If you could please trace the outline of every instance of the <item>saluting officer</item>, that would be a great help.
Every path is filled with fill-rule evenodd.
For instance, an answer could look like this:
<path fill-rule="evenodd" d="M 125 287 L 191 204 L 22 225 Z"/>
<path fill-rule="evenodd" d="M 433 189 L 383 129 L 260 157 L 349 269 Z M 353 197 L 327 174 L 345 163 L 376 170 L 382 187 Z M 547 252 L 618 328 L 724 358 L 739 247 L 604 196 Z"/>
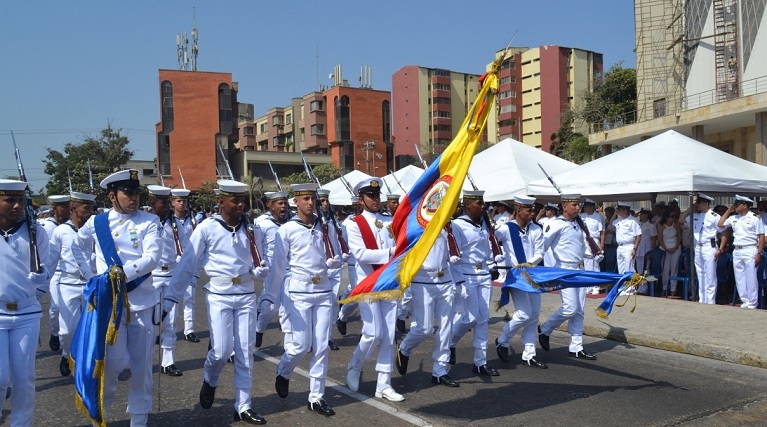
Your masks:
<path fill-rule="evenodd" d="M 733 265 L 737 289 L 742 302 L 741 307 L 749 309 L 757 309 L 758 299 L 758 293 L 757 268 L 761 260 L 765 241 L 763 224 L 760 218 L 751 212 L 754 201 L 744 196 L 736 195 L 735 201 L 720 218 L 717 225 L 724 228 L 732 227 L 733 233 Z M 738 214 L 731 217 L 733 211 Z"/>
<path fill-rule="evenodd" d="M 716 261 L 722 252 L 716 242 L 716 233 L 723 230 L 718 226 L 720 216 L 709 207 L 714 198 L 700 192 L 695 203 L 682 213 L 679 220 L 680 224 L 690 223 L 687 217 L 695 207 L 696 211 L 692 217 L 692 224 L 691 229 L 695 246 L 694 250 L 695 256 L 694 262 L 698 280 L 699 304 L 716 304 L 717 279 L 716 270 Z M 722 247 L 726 244 L 723 238 Z"/>
<path fill-rule="evenodd" d="M 49 346 L 51 350 L 56 351 L 60 350 L 60 337 L 59 310 L 60 290 L 58 286 L 60 279 L 60 275 L 58 271 L 54 271 L 56 266 L 52 265 L 52 275 L 49 288 L 50 295 L 49 318 L 49 323 L 51 334 L 49 341 Z M 50 213 L 52 214 L 40 222 L 44 227 L 49 238 L 52 236 L 54 231 L 57 226 L 66 222 L 70 217 L 70 195 L 52 195 L 47 198 L 52 207 Z"/>

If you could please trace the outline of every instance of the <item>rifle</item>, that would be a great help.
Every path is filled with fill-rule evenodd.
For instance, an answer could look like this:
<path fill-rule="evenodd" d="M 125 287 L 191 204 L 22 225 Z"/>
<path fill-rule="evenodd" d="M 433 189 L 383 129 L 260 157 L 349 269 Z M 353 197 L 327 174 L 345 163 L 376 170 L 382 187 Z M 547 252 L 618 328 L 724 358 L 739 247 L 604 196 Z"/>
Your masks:
<path fill-rule="evenodd" d="M 234 176 L 231 169 L 227 156 L 226 156 L 220 143 L 217 140 L 217 145 L 220 152 L 227 168 L 228 174 L 229 179 L 234 180 Z"/>
<path fill-rule="evenodd" d="M 279 191 L 283 191 L 279 178 L 272 165 L 270 160 L 268 160 L 268 163 L 271 171 L 274 177 Z"/>
<path fill-rule="evenodd" d="M 390 174 L 392 175 L 399 186 L 403 191 L 403 192 L 407 193 L 407 191 L 404 187 L 401 182 L 396 176 L 394 172 L 395 171 L 390 170 Z"/>
<path fill-rule="evenodd" d="M 68 182 L 70 194 L 73 191 L 71 178 L 69 168 L 67 170 Z"/>
<path fill-rule="evenodd" d="M 592 253 L 592 255 L 596 256 L 602 253 L 599 247 L 590 235 L 588 228 L 578 214 L 574 219 L 586 236 L 586 240 Z M 539 163 L 538 165 L 539 167 L 550 182 L 560 195 L 562 194 L 560 187 L 557 185 L 553 179 L 545 170 Z"/>
<path fill-rule="evenodd" d="M 329 237 L 329 232 L 328 219 L 322 210 L 321 202 L 319 197 L 319 193 L 315 189 L 315 207 L 317 214 L 320 218 L 323 235 L 324 246 L 327 258 L 330 259 L 335 257 L 335 252 Z M 302 152 L 300 152 L 307 176 L 310 181 L 315 181 L 318 185 L 318 190 L 320 184 L 315 175 L 313 180 L 313 174 Z"/>
<path fill-rule="evenodd" d="M 89 183 L 90 191 L 92 195 L 94 193 L 93 174 L 92 176 L 91 164 L 90 160 L 88 157 L 87 163 L 88 167 Z"/>
<path fill-rule="evenodd" d="M 194 212 L 190 212 L 190 208 L 188 204 L 187 205 L 187 213 L 189 213 L 192 226 L 193 230 L 197 227 L 197 222 L 193 213 Z M 187 190 L 186 189 L 185 181 L 181 171 L 180 166 L 178 167 L 180 178 L 182 182 L 183 189 Z"/>
<path fill-rule="evenodd" d="M 25 191 L 25 218 L 29 239 L 30 272 L 37 273 L 41 273 L 40 255 L 39 254 L 37 244 L 36 214 L 32 202 L 31 192 L 27 184 Z M 28 183 L 21 158 L 20 152 L 16 144 L 13 132 L 11 131 L 18 171 L 21 181 Z"/>
<path fill-rule="evenodd" d="M 494 233 L 495 225 L 491 220 L 486 210 L 484 208 L 482 211 L 482 217 L 489 229 L 489 239 L 493 256 L 502 255 L 502 251 L 500 246 Z M 477 191 L 478 189 L 470 174 L 467 171 L 467 176 L 474 190 Z"/>
<path fill-rule="evenodd" d="M 414 144 L 418 157 L 420 161 L 426 170 L 428 168 L 428 164 L 425 161 L 421 155 L 418 145 L 419 144 Z"/>
<path fill-rule="evenodd" d="M 338 174 L 339 172 L 340 179 L 342 183 L 349 193 L 353 196 L 355 196 L 353 189 L 350 184 L 345 178 L 341 172 L 339 170 Z"/>

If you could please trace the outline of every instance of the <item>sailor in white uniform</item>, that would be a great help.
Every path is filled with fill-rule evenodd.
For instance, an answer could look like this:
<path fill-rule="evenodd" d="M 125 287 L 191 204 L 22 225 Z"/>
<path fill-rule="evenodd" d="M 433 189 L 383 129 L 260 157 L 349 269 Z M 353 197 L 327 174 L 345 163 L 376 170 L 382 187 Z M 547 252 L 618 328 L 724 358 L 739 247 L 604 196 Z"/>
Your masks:
<path fill-rule="evenodd" d="M 699 304 L 716 304 L 717 279 L 716 270 L 716 261 L 722 252 L 716 242 L 716 234 L 722 230 L 718 225 L 720 216 L 709 207 L 714 198 L 699 192 L 696 202 L 681 214 L 679 220 L 680 224 L 689 224 L 690 222 L 687 218 L 695 207 L 696 212 L 692 216 L 692 224 L 691 229 L 694 242 L 694 263 L 697 275 L 699 296 Z"/>
<path fill-rule="evenodd" d="M 338 268 L 329 269 L 328 276 L 333 288 L 334 298 L 333 302 L 332 319 L 336 319 L 339 314 L 339 309 L 338 298 L 340 291 L 343 268 L 343 264 L 348 260 L 350 254 L 339 252 L 342 262 Z M 336 220 L 330 208 L 330 204 L 329 200 L 330 190 L 319 188 L 317 192 L 319 196 L 320 204 L 323 215 L 327 218 L 330 227 L 335 227 Z M 332 326 L 331 333 L 328 345 L 329 349 L 333 351 L 338 351 L 339 347 L 332 341 Z M 337 238 L 343 239 L 343 236 L 336 233 Z M 341 230 L 339 226 L 336 230 Z M 340 239 L 338 243 L 340 247 Z"/>
<path fill-rule="evenodd" d="M 191 190 L 175 188 L 171 190 L 171 201 L 173 216 L 178 228 L 178 232 L 182 253 L 184 248 L 188 245 L 191 235 L 197 225 L 197 221 L 188 209 L 189 197 Z M 186 341 L 196 343 L 200 341 L 195 332 L 195 327 L 194 323 L 196 306 L 195 301 L 195 295 L 196 287 L 199 275 L 195 274 L 192 280 L 185 290 L 183 302 L 184 337 Z"/>
<path fill-rule="evenodd" d="M 590 237 L 602 253 L 604 250 L 605 237 L 604 228 L 604 219 L 601 214 L 595 211 L 595 201 L 586 197 L 583 203 L 583 212 L 579 215 L 589 231 Z M 593 254 L 588 242 L 587 242 L 584 260 L 584 270 L 589 271 L 600 271 L 600 262 L 605 257 L 601 253 L 597 254 Z M 595 295 L 599 294 L 600 288 L 597 286 L 588 288 L 587 291 Z"/>
<path fill-rule="evenodd" d="M 637 220 L 629 214 L 630 207 L 627 203 L 621 202 L 617 202 L 616 213 L 617 218 L 612 222 L 615 229 L 615 238 L 618 245 L 617 254 L 618 273 L 622 274 L 626 272 L 635 272 L 634 260 L 637 253 L 637 248 L 642 238 L 642 230 Z"/>
<path fill-rule="evenodd" d="M 49 341 L 49 348 L 54 351 L 59 351 L 60 347 L 60 338 L 59 309 L 60 291 L 58 286 L 60 278 L 60 274 L 53 270 L 49 288 L 50 296 L 49 319 L 49 323 L 51 334 Z M 49 202 L 52 206 L 50 215 L 41 222 L 49 238 L 52 236 L 54 231 L 57 226 L 66 222 L 70 217 L 70 199 L 69 195 L 53 195 L 48 197 Z M 56 266 L 52 266 L 52 271 Z"/>
<path fill-rule="evenodd" d="M 751 212 L 754 201 L 744 196 L 736 195 L 735 201 L 720 218 L 717 225 L 724 228 L 733 228 L 733 265 L 737 289 L 742 302 L 741 307 L 748 309 L 757 309 L 758 295 L 759 285 L 757 279 L 757 268 L 761 260 L 765 241 L 763 224 L 760 218 Z M 731 215 L 734 211 L 738 215 Z"/>
<path fill-rule="evenodd" d="M 348 303 L 340 307 L 338 317 L 336 320 L 336 325 L 341 335 L 346 335 L 346 328 L 348 319 L 358 307 L 358 303 Z M 352 204 L 352 212 L 341 224 L 341 228 L 344 239 L 349 242 L 348 229 L 349 225 L 354 221 L 356 216 L 361 214 L 362 209 L 359 203 L 359 196 L 353 195 L 349 197 Z M 349 283 L 347 287 L 340 297 L 340 299 L 344 299 L 348 297 L 353 288 L 357 285 L 358 281 L 356 270 L 356 260 L 351 252 L 347 261 L 347 268 Z"/>
<path fill-rule="evenodd" d="M 104 392 L 104 414 L 106 419 L 117 388 L 119 374 L 127 367 L 131 370 L 127 412 L 131 414 L 131 426 L 145 426 L 152 407 L 152 350 L 155 334 L 152 316 L 158 300 L 150 273 L 159 265 L 162 249 L 158 236 L 159 221 L 155 215 L 139 210 L 140 181 L 141 173 L 133 169 L 117 172 L 102 180 L 100 186 L 107 190 L 113 208 L 107 212 L 109 227 L 127 282 L 147 276 L 136 288 L 127 293 L 130 310 L 124 310 L 115 345 L 107 346 Z M 92 216 L 78 232 L 82 247 L 93 247 L 95 242 L 97 272 L 104 273 L 110 268 L 98 241 L 94 221 L 97 216 Z"/>
<path fill-rule="evenodd" d="M 2 237 L 0 244 L 0 269 L 3 273 L 0 279 L 0 396 L 6 396 L 7 385 L 12 386 L 13 392 L 10 399 L 11 409 L 9 420 L 11 426 L 32 426 L 35 403 L 35 361 L 42 311 L 39 301 L 43 291 L 35 288 L 42 288 L 49 283 L 49 270 L 45 265 L 48 252 L 49 238 L 44 228 L 33 220 L 33 226 L 36 233 L 36 242 L 42 270 L 38 273 L 30 271 L 30 241 L 27 222 L 25 218 L 25 191 L 27 183 L 14 180 L 0 179 L 0 233 Z"/>

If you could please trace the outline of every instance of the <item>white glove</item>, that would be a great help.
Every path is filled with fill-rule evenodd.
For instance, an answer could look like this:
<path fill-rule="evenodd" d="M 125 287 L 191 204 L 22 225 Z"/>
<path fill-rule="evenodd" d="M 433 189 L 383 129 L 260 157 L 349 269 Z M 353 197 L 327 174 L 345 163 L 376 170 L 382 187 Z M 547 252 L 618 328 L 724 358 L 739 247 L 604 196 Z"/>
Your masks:
<path fill-rule="evenodd" d="M 449 262 L 452 264 L 456 264 L 459 263 L 461 258 L 457 256 L 450 256 Z"/>
<path fill-rule="evenodd" d="M 604 254 L 600 254 L 594 257 L 594 261 L 597 263 L 600 263 L 604 258 Z"/>
<path fill-rule="evenodd" d="M 344 262 L 348 261 L 349 257 L 349 254 L 345 253 L 344 252 L 341 256 L 342 261 Z"/>
<path fill-rule="evenodd" d="M 469 297 L 468 291 L 466 286 L 464 285 L 457 285 L 460 286 L 459 294 L 460 296 L 463 300 L 467 300 Z"/>
<path fill-rule="evenodd" d="M 504 261 L 505 257 L 503 255 L 499 254 L 500 255 L 496 255 L 494 258 L 495 263 L 502 263 Z"/>
<path fill-rule="evenodd" d="M 267 263 L 262 259 L 259 266 L 262 267 L 268 267 Z"/>
<path fill-rule="evenodd" d="M 178 264 L 180 262 L 181 258 L 180 254 L 179 256 L 178 254 L 176 257 L 176 263 Z"/>
<path fill-rule="evenodd" d="M 261 278 L 265 278 L 268 274 L 270 272 L 270 268 L 268 267 L 256 267 L 253 271 L 253 273 L 256 277 Z"/>
<path fill-rule="evenodd" d="M 33 284 L 37 285 L 41 285 L 46 283 L 49 279 L 48 272 L 44 265 L 41 264 L 40 269 L 41 267 L 41 273 L 36 273 L 32 272 L 28 273 L 28 278 Z"/>
<path fill-rule="evenodd" d="M 327 268 L 332 269 L 339 268 L 341 265 L 341 258 L 337 255 L 332 258 L 327 259 L 326 264 Z"/>
<path fill-rule="evenodd" d="M 38 289 L 36 289 L 36 298 L 38 302 L 41 302 L 42 297 L 45 293 L 45 291 Z"/>

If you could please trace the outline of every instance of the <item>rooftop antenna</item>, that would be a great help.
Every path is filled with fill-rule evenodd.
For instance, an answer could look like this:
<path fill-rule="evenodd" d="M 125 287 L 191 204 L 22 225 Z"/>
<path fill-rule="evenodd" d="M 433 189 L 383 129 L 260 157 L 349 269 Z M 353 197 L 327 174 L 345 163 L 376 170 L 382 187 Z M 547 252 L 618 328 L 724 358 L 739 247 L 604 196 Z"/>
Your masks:
<path fill-rule="evenodd" d="M 196 14 L 194 6 L 193 9 L 193 23 L 192 38 L 191 61 L 191 71 L 197 71 L 197 59 L 199 51 L 198 38 L 198 32 L 196 24 Z"/>
<path fill-rule="evenodd" d="M 189 42 L 186 33 L 177 33 L 176 37 L 177 51 L 177 61 L 179 69 L 186 71 L 188 66 L 188 46 Z"/>

